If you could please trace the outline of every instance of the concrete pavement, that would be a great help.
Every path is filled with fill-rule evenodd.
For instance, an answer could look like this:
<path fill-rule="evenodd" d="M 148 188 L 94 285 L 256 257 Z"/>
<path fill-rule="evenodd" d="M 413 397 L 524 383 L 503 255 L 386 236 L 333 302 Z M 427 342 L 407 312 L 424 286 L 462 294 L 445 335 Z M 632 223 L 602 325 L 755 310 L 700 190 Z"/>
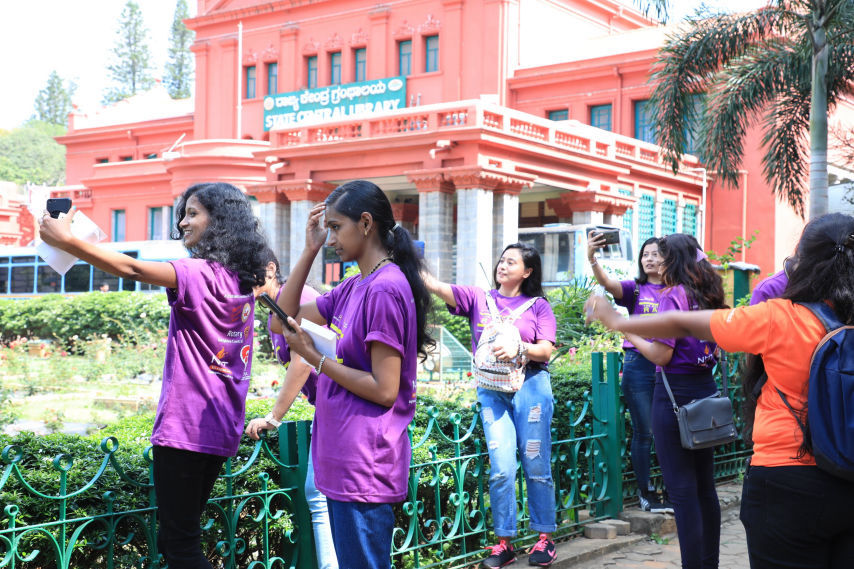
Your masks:
<path fill-rule="evenodd" d="M 579 538 L 557 544 L 557 559 L 552 567 L 558 569 L 648 569 L 652 568 L 665 569 L 681 568 L 681 564 L 678 540 L 675 533 L 675 525 L 670 515 L 645 513 L 630 507 L 619 517 L 631 522 L 633 531 L 653 531 L 655 540 L 642 533 L 634 533 L 612 539 L 591 539 Z M 740 504 L 741 484 L 734 482 L 717 487 L 722 509 L 720 569 L 749 569 L 746 542 L 743 526 L 738 518 Z M 528 564 L 523 555 L 517 563 Z M 655 531 L 656 527 L 663 531 Z"/>

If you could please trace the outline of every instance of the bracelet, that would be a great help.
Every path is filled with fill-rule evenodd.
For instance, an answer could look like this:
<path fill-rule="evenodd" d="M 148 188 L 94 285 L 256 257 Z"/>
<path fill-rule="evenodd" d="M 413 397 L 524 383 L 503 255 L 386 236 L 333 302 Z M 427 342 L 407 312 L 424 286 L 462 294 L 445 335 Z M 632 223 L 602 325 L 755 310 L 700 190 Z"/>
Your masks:
<path fill-rule="evenodd" d="M 323 364 L 325 361 L 327 357 L 326 355 L 322 355 L 321 360 L 320 358 L 319 362 L 315 368 L 316 373 L 319 375 L 321 372 Z"/>
<path fill-rule="evenodd" d="M 590 261 L 590 267 L 593 267 L 597 265 L 598 263 L 599 262 L 595 259 L 594 259 Z"/>
<path fill-rule="evenodd" d="M 281 421 L 277 420 L 273 417 L 272 412 L 270 412 L 264 417 L 264 421 L 276 428 L 280 427 L 281 423 Z"/>

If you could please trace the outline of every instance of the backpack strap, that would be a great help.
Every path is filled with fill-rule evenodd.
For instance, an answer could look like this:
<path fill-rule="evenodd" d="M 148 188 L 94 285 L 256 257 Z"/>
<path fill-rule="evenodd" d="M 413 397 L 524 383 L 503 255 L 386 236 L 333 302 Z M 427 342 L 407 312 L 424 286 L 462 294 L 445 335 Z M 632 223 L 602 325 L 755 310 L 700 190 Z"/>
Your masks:
<path fill-rule="evenodd" d="M 532 307 L 535 302 L 542 297 L 531 297 L 526 302 L 521 305 L 515 310 L 510 314 L 514 321 L 520 317 L 525 312 Z"/>
<path fill-rule="evenodd" d="M 832 308 L 824 302 L 810 302 L 806 303 L 796 302 L 795 304 L 801 305 L 810 310 L 815 317 L 819 320 L 824 327 L 826 333 L 828 333 L 842 327 L 843 323 L 838 318 Z"/>
<path fill-rule="evenodd" d="M 537 301 L 540 297 L 532 297 L 509 314 L 511 321 L 515 321 Z M 492 318 L 494 319 L 498 318 L 500 314 L 491 291 L 486 291 L 486 303 Z"/>

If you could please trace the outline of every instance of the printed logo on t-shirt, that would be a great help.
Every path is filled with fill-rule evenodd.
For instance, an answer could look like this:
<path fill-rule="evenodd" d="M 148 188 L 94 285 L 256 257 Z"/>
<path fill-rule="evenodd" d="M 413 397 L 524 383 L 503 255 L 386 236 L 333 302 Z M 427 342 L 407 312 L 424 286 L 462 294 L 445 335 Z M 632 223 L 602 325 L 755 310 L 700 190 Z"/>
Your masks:
<path fill-rule="evenodd" d="M 642 307 L 642 314 L 653 314 L 657 313 L 658 305 L 658 300 L 650 300 L 642 299 L 638 301 L 638 305 Z"/>
<path fill-rule="evenodd" d="M 242 322 L 246 322 L 249 316 L 251 311 L 251 307 L 249 303 L 246 303 L 243 308 L 241 317 L 242 321 Z"/>
<path fill-rule="evenodd" d="M 697 366 L 708 366 L 713 363 L 714 359 L 714 353 L 710 349 L 709 344 L 703 342 L 704 347 L 703 354 L 697 358 Z"/>
<path fill-rule="evenodd" d="M 250 345 L 246 345 L 241 348 L 240 355 L 241 361 L 246 365 L 247 363 L 250 351 Z"/>
<path fill-rule="evenodd" d="M 221 360 L 225 354 L 225 349 L 223 346 L 217 353 L 213 355 L 209 365 L 209 369 L 219 374 L 231 377 L 233 373 L 228 368 L 229 362 Z"/>

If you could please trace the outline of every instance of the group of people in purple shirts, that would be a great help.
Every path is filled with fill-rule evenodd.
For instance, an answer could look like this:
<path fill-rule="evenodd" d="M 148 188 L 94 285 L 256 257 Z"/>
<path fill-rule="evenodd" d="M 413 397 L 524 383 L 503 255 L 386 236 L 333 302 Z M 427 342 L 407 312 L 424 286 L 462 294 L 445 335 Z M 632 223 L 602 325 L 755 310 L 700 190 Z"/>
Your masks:
<path fill-rule="evenodd" d="M 243 192 L 228 183 L 201 183 L 186 189 L 176 209 L 176 238 L 182 239 L 191 257 L 169 262 L 142 261 L 80 240 L 70 230 L 74 210 L 62 220 L 45 215 L 39 222 L 41 238 L 108 273 L 165 287 L 171 312 L 161 394 L 151 438 L 159 522 L 157 547 L 172 569 L 212 568 L 201 549 L 200 519 L 225 458 L 235 455 L 245 424 L 245 404 L 251 374 L 255 296 L 266 291 L 288 315 L 288 326 L 272 315 L 268 322 L 276 358 L 288 367 L 282 388 L 270 413 L 245 425 L 245 432 L 256 440 L 262 431 L 277 427 L 300 390 L 316 405 L 306 495 L 311 508 L 320 567 L 389 568 L 394 520 L 393 505 L 406 499 L 411 451 L 407 428 L 415 413 L 417 361 L 434 343 L 426 330 L 432 292 L 446 303 L 449 311 L 470 319 L 473 352 L 493 310 L 513 317 L 519 339 L 493 347 L 496 358 L 526 361 L 524 381 L 516 392 L 477 388 L 490 462 L 490 507 L 497 544 L 490 546 L 483 567 L 502 567 L 517 560 L 512 540 L 517 535 L 515 479 L 518 455 L 526 482 L 530 526 L 540 537 L 527 553 L 530 565 L 547 566 L 555 561 L 555 494 L 551 471 L 551 423 L 554 406 L 548 364 L 555 343 L 556 321 L 542 288 L 542 267 L 538 251 L 519 242 L 506 246 L 493 271 L 493 290 L 442 283 L 428 273 L 408 232 L 395 222 L 388 198 L 374 183 L 358 180 L 341 185 L 309 212 L 304 250 L 286 281 Z M 633 427 L 631 454 L 642 508 L 667 510 L 672 507 L 656 497 L 649 473 L 652 437 L 677 524 L 684 568 L 718 567 L 720 510 L 714 484 L 713 450 L 682 450 L 672 405 L 659 385 L 664 371 L 679 405 L 717 391 L 711 372 L 717 361 L 717 345 L 710 334 L 645 333 L 643 325 L 621 324 L 593 299 L 589 314 L 626 333 L 623 388 Z M 723 285 L 693 237 L 678 233 L 643 243 L 637 279 L 617 281 L 603 271 L 594 254 L 604 240 L 593 234 L 588 252 L 595 278 L 634 316 L 724 308 Z M 325 243 L 344 261 L 355 261 L 360 271 L 323 295 L 305 286 L 310 267 Z M 337 334 L 336 357 L 323 356 L 298 323 L 304 319 L 329 328 Z M 758 287 L 756 295 L 776 295 L 785 285 L 786 273 L 779 273 Z M 521 315 L 514 310 L 536 298 Z"/>

